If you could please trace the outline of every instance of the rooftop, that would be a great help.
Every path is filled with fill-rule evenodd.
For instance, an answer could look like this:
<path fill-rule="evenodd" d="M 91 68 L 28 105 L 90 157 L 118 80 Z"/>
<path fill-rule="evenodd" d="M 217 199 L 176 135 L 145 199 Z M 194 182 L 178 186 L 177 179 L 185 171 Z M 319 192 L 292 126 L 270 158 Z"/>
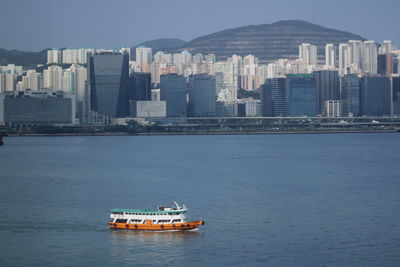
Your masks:
<path fill-rule="evenodd" d="M 112 209 L 111 212 L 113 213 L 118 212 L 123 213 L 121 212 L 130 213 L 144 213 L 148 214 L 153 213 L 161 214 L 170 213 L 180 212 L 183 211 L 182 209 L 178 210 L 159 210 L 141 209 Z"/>

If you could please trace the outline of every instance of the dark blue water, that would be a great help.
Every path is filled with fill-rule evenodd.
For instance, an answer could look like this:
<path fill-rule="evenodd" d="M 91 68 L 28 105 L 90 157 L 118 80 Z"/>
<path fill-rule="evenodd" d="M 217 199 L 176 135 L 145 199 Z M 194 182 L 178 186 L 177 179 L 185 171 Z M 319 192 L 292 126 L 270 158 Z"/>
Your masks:
<path fill-rule="evenodd" d="M 325 134 L 318 135 L 180 136 L 105 137 L 18 137 L 5 139 L 6 145 L 0 148 L 0 266 L 82 266 L 135 265 L 222 266 L 226 265 L 257 266 L 400 266 L 400 134 Z M 160 204 L 169 204 L 174 200 L 188 205 L 190 218 L 206 220 L 206 225 L 198 232 L 149 232 L 111 231 L 107 227 L 110 208 L 152 208 Z"/>

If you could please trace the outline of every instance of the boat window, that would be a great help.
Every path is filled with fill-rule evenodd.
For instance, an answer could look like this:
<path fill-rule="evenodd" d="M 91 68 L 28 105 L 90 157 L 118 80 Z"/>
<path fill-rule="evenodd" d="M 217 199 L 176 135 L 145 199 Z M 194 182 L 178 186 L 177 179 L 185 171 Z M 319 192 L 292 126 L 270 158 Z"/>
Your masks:
<path fill-rule="evenodd" d="M 112 212 L 112 214 L 116 214 L 123 215 L 123 212 Z"/>
<path fill-rule="evenodd" d="M 132 218 L 131 223 L 141 223 L 142 221 L 143 220 L 133 219 Z"/>
<path fill-rule="evenodd" d="M 127 221 L 127 219 L 116 219 L 116 221 L 114 222 L 119 223 L 126 223 Z"/>
<path fill-rule="evenodd" d="M 181 222 L 181 219 L 174 219 L 173 222 Z"/>
<path fill-rule="evenodd" d="M 168 223 L 171 221 L 169 220 L 158 220 L 158 222 L 159 224 L 164 223 Z"/>

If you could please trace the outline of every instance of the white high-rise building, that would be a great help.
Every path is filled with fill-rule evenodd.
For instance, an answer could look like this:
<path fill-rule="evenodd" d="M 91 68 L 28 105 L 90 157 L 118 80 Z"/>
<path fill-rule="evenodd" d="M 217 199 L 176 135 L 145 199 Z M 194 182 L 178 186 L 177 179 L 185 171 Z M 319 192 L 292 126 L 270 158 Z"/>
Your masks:
<path fill-rule="evenodd" d="M 59 91 L 63 90 L 63 71 L 61 67 L 59 66 L 53 65 L 48 67 L 48 69 L 44 70 L 43 73 L 43 88 L 47 88 L 52 90 Z"/>
<path fill-rule="evenodd" d="M 299 46 L 299 59 L 305 61 L 307 64 L 316 66 L 317 64 L 317 46 L 312 45 L 307 43 L 303 43 L 303 44 Z"/>
<path fill-rule="evenodd" d="M 339 61 L 338 59 L 339 66 L 339 70 L 344 72 L 346 68 L 346 67 L 349 63 L 348 54 L 349 47 L 347 43 L 341 43 L 339 46 Z"/>
<path fill-rule="evenodd" d="M 193 59 L 193 63 L 200 63 L 204 60 L 203 58 L 203 54 L 199 53 L 197 54 L 195 54 L 192 59 Z"/>
<path fill-rule="evenodd" d="M 56 49 L 52 49 L 47 51 L 47 64 L 55 63 L 57 64 L 61 64 L 62 62 L 62 50 Z"/>
<path fill-rule="evenodd" d="M 348 67 L 350 66 L 354 68 L 354 69 L 361 70 L 362 54 L 363 45 L 361 41 L 357 40 L 350 40 L 348 44 L 349 48 L 347 51 L 348 52 L 348 56 L 349 62 L 347 63 Z"/>
<path fill-rule="evenodd" d="M 181 52 L 182 58 L 183 65 L 184 64 L 190 64 L 192 61 L 192 55 L 189 51 L 185 50 Z"/>
<path fill-rule="evenodd" d="M 394 41 L 388 40 L 384 40 L 382 44 L 379 49 L 379 54 L 383 54 L 390 53 L 396 50 L 397 50 L 397 49 L 394 43 L 392 42 Z"/>
<path fill-rule="evenodd" d="M 21 76 L 23 72 L 23 67 L 21 66 L 17 66 L 14 64 L 9 64 L 5 66 L 0 66 L 0 73 L 5 74 L 16 74 L 17 76 Z"/>
<path fill-rule="evenodd" d="M 72 94 L 76 94 L 76 90 L 75 83 L 76 78 L 75 76 L 76 74 L 74 70 L 72 69 L 67 69 L 63 71 L 62 76 L 62 91 L 72 93 Z"/>
<path fill-rule="evenodd" d="M 41 83 L 42 85 L 41 78 L 41 74 L 36 72 L 35 70 L 28 70 L 26 76 L 24 76 L 23 78 L 27 77 L 26 78 L 26 84 L 24 82 L 24 88 L 25 86 L 26 85 L 26 88 L 23 89 L 25 90 L 26 89 L 34 90 L 36 91 L 41 89 Z"/>
<path fill-rule="evenodd" d="M 363 43 L 362 54 L 362 71 L 372 74 L 376 74 L 377 72 L 377 59 L 378 53 L 377 44 L 373 41 L 366 41 Z"/>
<path fill-rule="evenodd" d="M 162 51 L 158 51 L 158 52 L 154 54 L 153 59 L 153 63 L 159 63 L 163 62 L 164 54 Z"/>
<path fill-rule="evenodd" d="M 258 71 L 258 58 L 257 58 L 253 55 L 249 55 L 243 58 L 243 60 L 241 82 L 241 88 L 245 89 L 246 90 L 254 90 L 259 88 L 260 86 L 261 80 Z"/>
<path fill-rule="evenodd" d="M 137 47 L 136 50 L 136 62 L 137 64 L 140 68 L 142 72 L 150 73 L 150 66 L 152 62 L 152 48 L 144 47 Z"/>
<path fill-rule="evenodd" d="M 358 40 L 351 40 L 347 43 L 343 43 L 339 45 L 339 69 L 341 74 L 350 73 L 359 73 L 363 68 L 363 62 L 364 52 L 365 48 L 364 43 Z"/>
<path fill-rule="evenodd" d="M 336 64 L 336 49 L 334 45 L 332 44 L 327 44 L 325 47 L 325 65 L 330 68 L 335 68 Z"/>
<path fill-rule="evenodd" d="M 185 64 L 184 61 L 182 53 L 176 53 L 174 54 L 173 55 L 173 63 L 175 66 L 179 66 L 180 65 Z"/>
<path fill-rule="evenodd" d="M 81 66 L 76 66 L 75 69 L 75 85 L 77 97 L 77 101 L 84 101 L 86 97 L 86 92 L 85 87 L 87 79 L 87 70 L 85 67 Z"/>
<path fill-rule="evenodd" d="M 213 54 L 209 54 L 204 57 L 205 61 L 209 62 L 210 63 L 215 63 L 216 61 L 216 56 Z"/>
<path fill-rule="evenodd" d="M 17 79 L 17 75 L 15 74 L 0 74 L 0 92 L 8 91 L 12 91 L 16 90 Z"/>

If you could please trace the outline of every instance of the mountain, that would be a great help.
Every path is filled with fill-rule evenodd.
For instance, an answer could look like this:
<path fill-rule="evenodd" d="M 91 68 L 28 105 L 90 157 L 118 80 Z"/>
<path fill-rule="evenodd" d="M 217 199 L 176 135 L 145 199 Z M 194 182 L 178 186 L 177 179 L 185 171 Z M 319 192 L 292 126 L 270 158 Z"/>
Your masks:
<path fill-rule="evenodd" d="M 258 57 L 261 62 L 270 62 L 282 58 L 286 58 L 293 59 L 298 57 L 298 46 L 303 43 L 310 43 L 318 46 L 318 54 L 322 59 L 324 55 L 324 46 L 328 43 L 332 43 L 336 45 L 351 40 L 364 40 L 366 39 L 358 35 L 343 31 L 327 28 L 301 20 L 285 20 L 270 24 L 254 25 L 235 28 L 224 30 L 197 38 L 185 44 L 178 49 L 170 49 L 169 52 L 174 52 L 181 51 L 186 49 L 193 54 L 197 53 L 201 53 L 205 54 L 212 53 L 216 55 L 218 60 L 223 60 L 234 54 L 244 56 L 252 54 Z"/>
<path fill-rule="evenodd" d="M 26 67 L 33 68 L 37 66 L 35 65 L 41 64 L 45 64 L 47 60 L 47 51 L 48 49 L 43 50 L 39 52 L 33 52 L 14 50 L 9 50 L 1 49 L 0 47 L 0 65 L 4 65 L 11 64 L 26 66 Z"/>
<path fill-rule="evenodd" d="M 162 50 L 162 51 L 167 50 L 176 49 L 185 45 L 187 42 L 184 41 L 180 39 L 172 38 L 160 38 L 162 39 L 158 39 L 144 42 L 137 45 L 131 48 L 133 52 L 135 48 L 141 46 L 148 47 L 152 48 L 154 54 L 155 52 Z M 135 60 L 135 53 L 132 53 L 132 56 Z"/>
<path fill-rule="evenodd" d="M 234 54 L 242 56 L 252 54 L 259 58 L 259 61 L 263 63 L 270 62 L 282 58 L 294 59 L 298 57 L 298 46 L 302 43 L 310 43 L 318 46 L 318 52 L 320 60 L 324 58 L 324 46 L 328 43 L 332 43 L 335 45 L 352 40 L 367 40 L 358 35 L 343 31 L 327 28 L 301 20 L 286 20 L 276 22 L 271 24 L 253 25 L 229 29 L 196 38 L 189 42 L 178 39 L 170 38 L 165 38 L 144 42 L 131 48 L 134 49 L 139 46 L 144 46 L 153 48 L 153 54 L 161 50 L 165 52 L 174 53 L 179 52 L 186 49 L 193 54 L 200 53 L 207 54 L 212 53 L 216 55 L 218 60 L 224 60 Z M 39 52 L 29 52 L 14 50 L 8 51 L 0 48 L 0 66 L 11 63 L 28 67 L 33 67 L 39 64 L 46 64 L 47 49 Z M 130 55 L 135 59 L 135 52 Z"/>

